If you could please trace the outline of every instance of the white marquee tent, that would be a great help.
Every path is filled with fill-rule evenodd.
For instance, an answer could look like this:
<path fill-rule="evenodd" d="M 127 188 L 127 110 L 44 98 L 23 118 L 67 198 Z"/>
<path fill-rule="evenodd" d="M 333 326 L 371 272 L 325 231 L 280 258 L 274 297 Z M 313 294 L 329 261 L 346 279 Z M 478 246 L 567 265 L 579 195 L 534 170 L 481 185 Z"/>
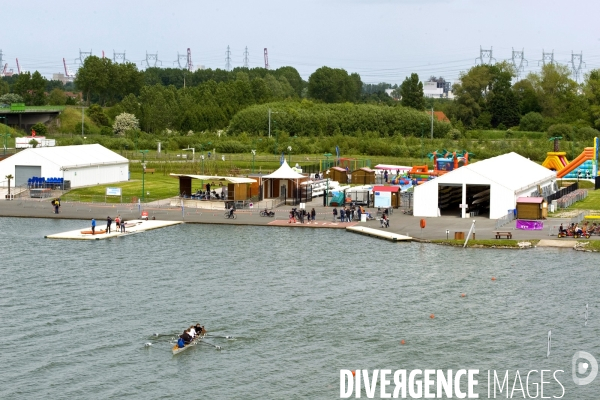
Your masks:
<path fill-rule="evenodd" d="M 0 161 L 0 176 L 13 175 L 14 179 L 11 185 L 20 186 L 27 185 L 28 179 L 32 177 L 55 178 L 62 178 L 66 181 L 70 181 L 72 188 L 125 181 L 129 180 L 129 160 L 110 150 L 98 144 L 32 148 L 21 151 L 12 156 Z"/>
<path fill-rule="evenodd" d="M 556 192 L 556 173 L 516 153 L 513 152 L 473 163 L 459 168 L 418 186 L 414 190 L 414 199 L 413 212 L 416 217 L 435 217 L 444 214 L 444 209 L 451 214 L 458 214 L 463 218 L 470 217 L 470 211 L 484 206 L 486 211 L 489 204 L 489 218 L 498 219 L 508 214 L 510 210 L 515 209 L 517 198 L 543 194 L 550 194 Z"/>

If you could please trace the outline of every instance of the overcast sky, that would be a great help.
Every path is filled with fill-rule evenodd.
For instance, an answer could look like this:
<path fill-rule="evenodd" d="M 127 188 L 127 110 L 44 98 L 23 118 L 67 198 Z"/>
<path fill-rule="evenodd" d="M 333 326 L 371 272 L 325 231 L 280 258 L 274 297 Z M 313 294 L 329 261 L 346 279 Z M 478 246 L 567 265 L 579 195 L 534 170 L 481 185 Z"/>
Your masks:
<path fill-rule="evenodd" d="M 126 53 L 126 58 L 141 68 L 147 52 L 158 55 L 163 67 L 176 67 L 177 56 L 190 47 L 194 66 L 203 65 L 207 68 L 225 68 L 227 46 L 231 46 L 231 67 L 243 66 L 244 50 L 248 47 L 250 67 L 264 67 L 263 49 L 267 47 L 270 67 L 294 66 L 305 79 L 320 66 L 336 67 L 359 73 L 365 83 L 399 83 L 414 71 L 425 81 L 431 74 L 455 81 L 461 72 L 474 65 L 481 49 L 492 49 L 496 61 L 511 59 L 513 49 L 523 52 L 528 64 L 525 72 L 538 70 L 543 51 L 554 52 L 555 61 L 566 64 L 571 62 L 571 52 L 583 54 L 584 72 L 600 67 L 600 30 L 597 23 L 598 2 L 590 0 L 571 1 L 561 0 L 258 0 L 176 1 L 136 0 L 66 1 L 28 0 L 2 7 L 0 48 L 8 68 L 17 71 L 15 58 L 19 59 L 22 70 L 38 71 L 50 78 L 53 73 L 64 72 L 63 56 L 71 70 L 76 71 L 80 50 L 113 59 L 113 52 Z"/>

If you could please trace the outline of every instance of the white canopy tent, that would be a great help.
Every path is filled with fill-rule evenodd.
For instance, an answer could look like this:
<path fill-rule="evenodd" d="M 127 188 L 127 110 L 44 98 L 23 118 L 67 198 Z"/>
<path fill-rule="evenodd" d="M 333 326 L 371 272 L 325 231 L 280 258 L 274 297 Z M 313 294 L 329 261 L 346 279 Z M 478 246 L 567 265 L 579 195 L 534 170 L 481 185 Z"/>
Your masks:
<path fill-rule="evenodd" d="M 306 176 L 295 171 L 288 165 L 286 160 L 284 159 L 282 164 L 279 169 L 268 175 L 262 176 L 263 180 L 266 179 L 270 179 L 271 181 L 280 180 L 296 180 L 296 188 L 299 188 L 299 180 L 308 178 Z M 270 196 L 273 197 L 273 184 L 270 184 Z M 286 191 L 289 191 L 288 185 L 282 185 L 286 187 Z M 287 192 L 285 197 L 289 197 L 288 194 L 290 192 Z"/>

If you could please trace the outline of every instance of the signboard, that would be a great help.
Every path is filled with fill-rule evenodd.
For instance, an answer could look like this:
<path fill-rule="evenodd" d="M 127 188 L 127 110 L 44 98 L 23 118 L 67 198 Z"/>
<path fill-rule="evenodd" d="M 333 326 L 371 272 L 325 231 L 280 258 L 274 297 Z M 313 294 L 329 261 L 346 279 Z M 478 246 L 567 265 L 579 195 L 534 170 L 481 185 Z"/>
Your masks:
<path fill-rule="evenodd" d="M 391 207 L 391 192 L 383 192 L 375 191 L 374 196 L 374 206 L 377 207 L 382 207 L 387 208 Z"/>
<path fill-rule="evenodd" d="M 121 188 L 113 188 L 107 187 L 106 190 L 106 196 L 120 196 L 122 195 Z"/>

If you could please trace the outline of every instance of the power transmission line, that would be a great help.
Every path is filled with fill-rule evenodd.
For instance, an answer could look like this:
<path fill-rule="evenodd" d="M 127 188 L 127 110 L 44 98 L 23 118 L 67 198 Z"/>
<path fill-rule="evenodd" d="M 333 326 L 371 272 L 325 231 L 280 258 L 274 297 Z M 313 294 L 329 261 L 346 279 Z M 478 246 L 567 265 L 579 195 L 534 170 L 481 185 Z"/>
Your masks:
<path fill-rule="evenodd" d="M 244 56 L 244 66 L 245 68 L 249 68 L 249 61 L 248 57 L 249 55 L 247 46 L 245 47 Z M 1 62 L 1 58 L 0 60 Z"/>
<path fill-rule="evenodd" d="M 547 64 L 545 63 L 554 64 L 554 50 L 550 53 L 544 52 L 544 49 L 543 52 L 542 61 L 541 59 L 538 63 L 538 66 L 541 62 L 543 66 Z"/>
<path fill-rule="evenodd" d="M 120 62 L 124 63 L 131 62 L 125 58 L 127 57 L 126 56 L 125 51 L 122 53 L 116 53 L 113 48 L 113 61 L 114 63 L 118 63 Z"/>
<path fill-rule="evenodd" d="M 582 67 L 582 64 L 585 68 L 585 62 L 583 62 L 582 57 L 582 52 L 578 54 L 574 54 L 572 51 L 571 58 L 571 64 L 575 81 L 578 82 Z"/>
<path fill-rule="evenodd" d="M 230 47 L 228 44 L 226 54 L 226 70 L 229 71 L 231 70 L 231 59 L 230 55 L 231 55 Z"/>
<path fill-rule="evenodd" d="M 528 62 L 524 57 L 524 49 L 521 51 L 515 51 L 513 47 L 512 52 L 512 64 L 515 70 L 517 80 L 519 80 L 521 74 L 524 70 L 524 64 L 528 66 Z"/>
<path fill-rule="evenodd" d="M 74 60 L 76 61 L 75 62 L 79 61 L 80 65 L 82 65 L 87 57 L 92 55 L 92 50 L 89 51 L 91 52 L 82 52 L 80 48 L 79 51 L 79 58 Z"/>
<path fill-rule="evenodd" d="M 480 55 L 479 57 L 475 59 L 475 63 L 477 63 L 477 60 L 481 60 L 481 64 L 487 64 L 491 65 L 492 64 L 492 60 L 496 61 L 496 60 L 493 56 L 492 48 L 489 50 L 485 50 L 480 47 Z M 484 60 L 487 59 L 489 62 L 486 63 Z"/>
<path fill-rule="evenodd" d="M 148 54 L 146 50 L 146 59 L 141 61 L 141 65 L 143 66 L 144 62 L 146 63 L 146 67 L 156 67 L 159 62 L 162 67 L 162 63 L 163 62 L 158 59 L 158 53 L 152 54 Z"/>

